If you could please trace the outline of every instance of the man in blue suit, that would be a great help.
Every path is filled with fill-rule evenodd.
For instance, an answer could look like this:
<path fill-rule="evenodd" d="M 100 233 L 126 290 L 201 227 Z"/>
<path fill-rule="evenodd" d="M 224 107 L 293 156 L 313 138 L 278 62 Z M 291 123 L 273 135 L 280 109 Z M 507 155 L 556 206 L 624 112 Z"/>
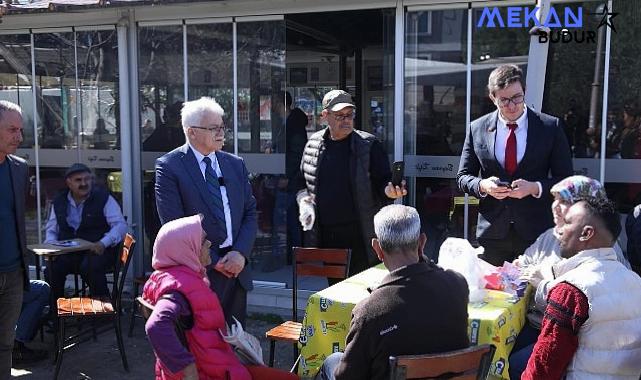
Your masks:
<path fill-rule="evenodd" d="M 505 261 L 512 261 L 534 242 L 538 236 L 552 225 L 550 188 L 560 180 L 573 174 L 570 148 L 564 133 L 562 122 L 557 118 L 530 109 L 524 104 L 525 84 L 521 69 L 514 65 L 503 65 L 493 70 L 489 77 L 488 84 L 489 97 L 498 109 L 472 122 L 465 140 L 457 176 L 458 185 L 461 190 L 480 199 L 476 236 L 480 244 L 485 248 L 484 259 L 495 265 L 500 265 Z"/>
<path fill-rule="evenodd" d="M 175 219 L 200 213 L 204 215 L 203 226 L 208 238 L 212 243 L 211 254 L 213 263 L 207 272 L 212 288 L 218 295 L 228 323 L 235 317 L 244 325 L 246 313 L 247 292 L 253 289 L 250 271 L 246 268 L 257 231 L 256 203 L 248 177 L 247 168 L 241 158 L 222 151 L 225 134 L 223 120 L 224 110 L 214 99 L 204 97 L 194 101 L 185 102 L 182 109 L 182 124 L 187 143 L 160 157 L 156 162 L 156 182 L 155 189 L 157 210 L 162 224 Z"/>

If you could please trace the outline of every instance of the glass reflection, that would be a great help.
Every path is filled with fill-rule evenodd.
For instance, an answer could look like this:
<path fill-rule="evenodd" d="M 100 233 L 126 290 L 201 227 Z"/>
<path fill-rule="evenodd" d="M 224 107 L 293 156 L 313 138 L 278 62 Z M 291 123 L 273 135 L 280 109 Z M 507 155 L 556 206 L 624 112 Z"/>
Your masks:
<path fill-rule="evenodd" d="M 641 32 L 641 25 L 637 22 L 641 16 L 641 9 L 633 2 L 622 0 L 613 0 L 612 11 L 617 12 L 618 16 L 616 20 L 617 33 L 611 33 L 611 50 L 609 78 L 607 132 L 606 136 L 606 154 L 605 185 L 609 196 L 616 201 L 622 215 L 630 213 L 633 207 L 641 203 L 641 76 L 637 73 L 641 72 L 641 62 L 638 58 L 641 53 L 641 48 L 637 42 L 638 36 Z M 641 260 L 638 256 L 630 259 L 638 266 Z M 626 244 L 622 244 L 625 250 Z"/>
<path fill-rule="evenodd" d="M 189 72 L 189 99 L 193 100 L 205 96 L 213 97 L 222 107 L 225 111 L 225 122 L 227 126 L 224 150 L 230 152 L 234 152 L 233 127 L 233 63 L 232 50 L 233 46 L 232 35 L 232 24 L 228 23 L 214 24 L 192 25 L 187 26 L 187 48 Z"/>
<path fill-rule="evenodd" d="M 60 149 L 73 149 L 78 147 L 78 132 L 77 97 L 75 86 L 74 34 L 68 33 L 52 33 L 34 34 L 34 46 L 36 69 L 36 84 L 38 88 L 37 108 L 38 112 L 38 132 L 40 136 L 40 144 L 41 148 Z"/>
<path fill-rule="evenodd" d="M 576 13 L 579 7 L 583 7 L 583 21 L 585 30 L 597 31 L 597 43 L 550 43 L 549 46 L 542 112 L 562 118 L 565 122 L 565 133 L 575 158 L 599 158 L 601 149 L 601 112 L 603 84 L 603 68 L 605 44 L 605 28 L 597 28 L 601 18 L 590 14 L 597 11 L 597 7 L 601 6 L 601 2 L 581 2 L 564 5 L 573 8 Z M 598 176 L 598 172 L 590 172 L 589 176 Z"/>
<path fill-rule="evenodd" d="M 80 104 L 80 130 L 81 144 L 82 148 L 103 149 L 119 149 L 120 132 L 118 104 L 117 100 L 118 74 L 117 34 L 115 29 L 106 31 L 88 31 L 76 33 L 78 60 L 77 68 L 80 87 L 80 95 L 78 100 Z"/>
<path fill-rule="evenodd" d="M 139 89 L 142 127 L 146 129 L 146 138 L 142 140 L 142 151 L 166 152 L 186 143 L 180 121 L 180 111 L 184 100 L 183 39 L 182 25 L 174 26 L 152 26 L 139 28 Z M 153 169 L 153 160 L 143 160 L 144 169 Z"/>
<path fill-rule="evenodd" d="M 274 137 L 280 135 L 284 128 L 284 121 L 272 106 L 275 102 L 274 97 L 278 97 L 285 86 L 285 30 L 283 21 L 263 21 L 257 22 L 238 23 L 237 29 L 238 53 L 238 151 L 242 153 L 263 153 L 271 149 Z"/>
<path fill-rule="evenodd" d="M 31 81 L 31 59 L 30 34 L 19 34 L 17 35 L 0 35 L 0 100 L 7 100 L 19 105 L 22 109 L 23 117 L 23 141 L 20 148 L 31 148 L 34 144 L 33 115 L 33 107 Z"/>
<path fill-rule="evenodd" d="M 465 139 L 467 47 L 467 9 L 409 12 L 406 17 L 405 50 L 405 99 L 404 122 L 406 172 L 415 172 L 416 178 L 413 186 L 415 205 L 421 216 L 422 226 L 429 238 L 424 253 L 433 260 L 438 260 L 438 251 L 443 240 L 449 236 L 463 237 L 464 224 L 463 213 L 465 205 L 463 194 L 458 191 L 455 179 L 456 170 L 441 172 L 430 170 L 436 167 L 457 169 L 460 153 Z"/>

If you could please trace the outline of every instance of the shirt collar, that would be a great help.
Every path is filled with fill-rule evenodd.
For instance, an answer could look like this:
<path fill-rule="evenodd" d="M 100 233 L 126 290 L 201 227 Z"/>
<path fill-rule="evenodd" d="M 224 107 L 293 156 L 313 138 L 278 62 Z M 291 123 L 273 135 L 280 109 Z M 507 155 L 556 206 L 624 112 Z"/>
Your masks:
<path fill-rule="evenodd" d="M 198 163 L 200 164 L 204 158 L 205 157 L 209 157 L 214 165 L 214 168 L 217 164 L 217 161 L 215 152 L 210 153 L 209 155 L 205 156 L 196 149 L 189 143 L 188 144 L 194 155 Z"/>
<path fill-rule="evenodd" d="M 67 199 L 69 203 L 75 207 L 79 207 L 79 206 L 84 204 L 84 203 L 88 198 L 88 197 L 81 201 L 80 203 L 76 204 L 76 202 L 72 195 L 71 191 L 70 189 L 67 193 Z"/>
<path fill-rule="evenodd" d="M 524 106 L 524 111 L 520 117 L 514 122 L 510 122 L 504 119 L 502 116 L 500 111 L 498 111 L 498 117 L 501 122 L 499 125 L 501 127 L 507 129 L 507 123 L 515 123 L 518 125 L 517 130 L 525 130 L 527 127 L 527 122 L 526 124 L 528 110 L 527 106 Z"/>

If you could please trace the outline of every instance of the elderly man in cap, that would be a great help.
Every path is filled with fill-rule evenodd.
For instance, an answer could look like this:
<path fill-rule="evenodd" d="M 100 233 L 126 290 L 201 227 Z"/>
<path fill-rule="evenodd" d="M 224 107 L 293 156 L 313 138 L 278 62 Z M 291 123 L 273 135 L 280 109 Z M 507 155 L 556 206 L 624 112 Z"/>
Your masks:
<path fill-rule="evenodd" d="M 354 129 L 355 105 L 350 94 L 341 90 L 333 90 L 324 95 L 322 116 L 328 126 L 312 135 L 305 146 L 301 166 L 304 181 L 297 196 L 300 212 L 300 220 L 304 230 L 309 231 L 307 245 L 325 248 L 348 248 L 352 250 L 350 269 L 350 275 L 361 271 L 379 262 L 370 244 L 371 239 L 375 237 L 373 221 L 375 215 L 382 207 L 407 193 L 404 183 L 400 186 L 393 186 L 391 182 L 391 172 L 389 162 L 381 144 L 373 134 Z"/>
<path fill-rule="evenodd" d="M 91 296 L 105 296 L 109 294 L 105 274 L 115 263 L 116 247 L 122 240 L 127 231 L 127 226 L 119 205 L 107 190 L 93 185 L 93 174 L 85 164 L 75 163 L 65 172 L 65 181 L 68 189 L 63 191 L 54 199 L 46 226 L 46 243 L 76 238 L 80 238 L 94 243 L 89 251 L 59 256 L 51 262 L 47 271 L 48 279 L 55 299 L 64 296 L 64 286 L 67 275 L 71 273 L 80 273 L 84 281 L 89 284 Z"/>

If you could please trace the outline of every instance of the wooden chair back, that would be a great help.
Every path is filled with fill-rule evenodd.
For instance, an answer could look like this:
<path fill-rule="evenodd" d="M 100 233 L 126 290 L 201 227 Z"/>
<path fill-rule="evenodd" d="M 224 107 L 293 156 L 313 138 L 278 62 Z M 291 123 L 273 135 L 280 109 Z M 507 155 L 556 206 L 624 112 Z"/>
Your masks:
<path fill-rule="evenodd" d="M 336 279 L 344 279 L 348 277 L 351 254 L 351 249 L 331 249 L 311 248 L 293 247 L 294 262 L 293 269 L 293 296 L 292 300 L 293 306 L 293 321 L 297 323 L 297 298 L 298 276 L 309 276 L 322 277 Z"/>
<path fill-rule="evenodd" d="M 112 302 L 117 313 L 120 313 L 122 292 L 126 278 L 126 275 L 130 265 L 133 254 L 133 248 L 136 242 L 135 238 L 131 234 L 127 233 L 123 241 L 121 251 L 116 262 L 114 273 L 114 284 L 112 294 Z"/>
<path fill-rule="evenodd" d="M 476 379 L 480 380 L 486 378 L 495 350 L 495 346 L 486 344 L 487 345 L 473 346 L 465 349 L 436 354 L 418 355 L 390 356 L 389 360 L 390 364 L 390 380 L 420 379 L 424 380 L 433 379 L 472 380 Z"/>

